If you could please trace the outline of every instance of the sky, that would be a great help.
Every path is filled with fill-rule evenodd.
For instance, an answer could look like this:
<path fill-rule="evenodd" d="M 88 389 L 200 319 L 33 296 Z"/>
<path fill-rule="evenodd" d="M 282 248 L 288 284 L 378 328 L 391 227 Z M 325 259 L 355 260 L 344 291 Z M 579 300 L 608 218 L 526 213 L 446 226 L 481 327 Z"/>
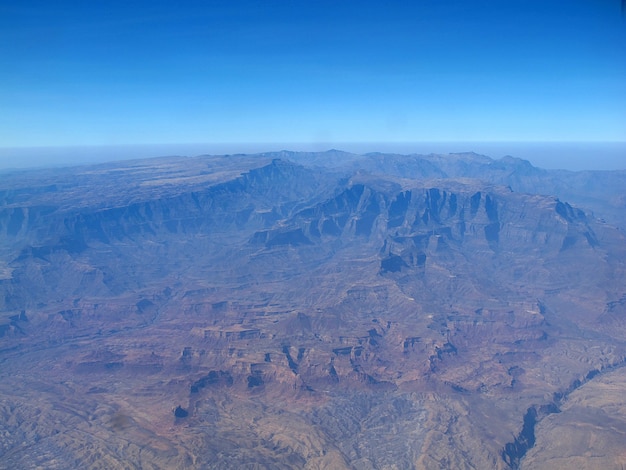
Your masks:
<path fill-rule="evenodd" d="M 626 142 L 626 18 L 620 10 L 620 0 L 390 0 L 386 1 L 268 0 L 193 1 L 130 0 L 54 1 L 0 1 L 0 148 L 119 146 L 146 144 L 234 143 L 243 146 L 280 142 L 327 145 L 364 142 Z"/>

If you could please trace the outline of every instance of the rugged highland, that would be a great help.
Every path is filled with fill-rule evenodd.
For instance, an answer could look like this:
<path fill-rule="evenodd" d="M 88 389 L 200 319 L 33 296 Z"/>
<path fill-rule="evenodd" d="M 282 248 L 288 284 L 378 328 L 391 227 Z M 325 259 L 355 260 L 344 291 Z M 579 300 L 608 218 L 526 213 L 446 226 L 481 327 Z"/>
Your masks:
<path fill-rule="evenodd" d="M 511 157 L 495 160 L 479 155 L 357 155 L 331 151 L 154 159 L 69 168 L 4 172 L 0 177 L 0 468 L 326 468 L 330 469 L 453 468 L 619 468 L 626 463 L 626 409 L 623 394 L 626 353 L 626 211 L 626 172 L 572 172 L 543 170 Z"/>

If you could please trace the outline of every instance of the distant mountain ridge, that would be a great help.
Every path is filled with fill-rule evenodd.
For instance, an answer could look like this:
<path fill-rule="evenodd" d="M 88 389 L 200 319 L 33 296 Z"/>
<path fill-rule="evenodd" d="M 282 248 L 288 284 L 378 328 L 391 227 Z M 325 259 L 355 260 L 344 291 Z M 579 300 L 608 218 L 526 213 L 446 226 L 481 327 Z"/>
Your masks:
<path fill-rule="evenodd" d="M 547 170 L 535 167 L 529 161 L 509 156 L 496 160 L 474 153 L 420 155 L 416 154 L 407 155 L 374 153 L 358 156 L 333 151 L 313 154 L 299 152 L 285 153 L 285 158 L 304 164 L 309 161 L 329 166 L 346 167 L 354 170 L 358 168 L 375 173 L 410 178 L 472 178 L 495 184 L 511 187 L 514 191 L 534 194 L 555 195 L 561 199 L 586 208 L 597 213 L 611 222 L 626 229 L 626 220 L 623 216 L 626 212 L 626 170 L 596 171 Z M 337 155 L 341 156 L 348 162 L 338 160 Z"/>

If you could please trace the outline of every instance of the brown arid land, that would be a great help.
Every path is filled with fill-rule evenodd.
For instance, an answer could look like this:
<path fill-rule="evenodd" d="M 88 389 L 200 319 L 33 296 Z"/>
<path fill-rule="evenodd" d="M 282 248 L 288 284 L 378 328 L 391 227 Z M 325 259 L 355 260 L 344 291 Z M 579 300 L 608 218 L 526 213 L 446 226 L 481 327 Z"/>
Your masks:
<path fill-rule="evenodd" d="M 626 172 L 573 172 L 541 170 L 513 157 L 496 160 L 474 154 L 436 155 L 355 155 L 331 150 L 324 152 L 149 159 L 80 167 L 3 172 L 0 182 L 0 468 L 183 469 L 441 469 L 621 468 L 626 465 L 626 281 Z"/>

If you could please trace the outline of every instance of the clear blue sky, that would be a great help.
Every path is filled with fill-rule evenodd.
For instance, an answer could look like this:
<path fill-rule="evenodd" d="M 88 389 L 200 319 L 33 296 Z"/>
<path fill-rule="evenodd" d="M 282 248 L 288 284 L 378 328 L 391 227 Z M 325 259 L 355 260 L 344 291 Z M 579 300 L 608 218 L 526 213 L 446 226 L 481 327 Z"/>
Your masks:
<path fill-rule="evenodd" d="M 620 12 L 620 0 L 478 0 L 350 1 L 337 0 L 181 1 L 59 1 L 7 0 L 0 3 L 0 147 L 209 142 L 244 142 L 567 141 L 626 141 L 626 20 Z"/>

